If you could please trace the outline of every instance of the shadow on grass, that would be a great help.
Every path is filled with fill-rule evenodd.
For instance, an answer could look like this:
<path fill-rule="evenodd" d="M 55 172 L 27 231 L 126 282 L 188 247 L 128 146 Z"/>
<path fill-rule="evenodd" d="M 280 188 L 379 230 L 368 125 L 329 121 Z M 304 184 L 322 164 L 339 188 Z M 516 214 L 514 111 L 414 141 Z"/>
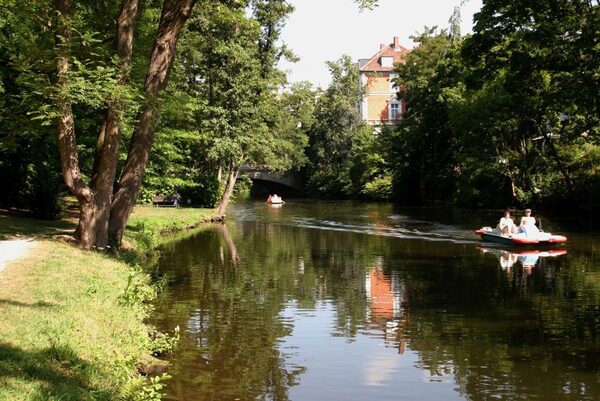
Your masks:
<path fill-rule="evenodd" d="M 4 305 L 22 307 L 45 308 L 53 308 L 57 306 L 54 304 L 43 301 L 39 301 L 34 303 L 25 303 L 17 301 L 10 300 L 4 299 L 0 299 L 0 306 Z"/>
<path fill-rule="evenodd" d="M 76 400 L 116 400 L 118 395 L 106 390 L 99 390 L 92 387 L 90 383 L 95 375 L 99 375 L 99 371 L 86 361 L 82 360 L 68 347 L 53 346 L 39 351 L 27 351 L 5 343 L 0 343 L 0 387 L 10 391 L 10 386 L 27 386 L 34 389 L 31 393 L 31 400 L 61 400 L 65 401 Z"/>
<path fill-rule="evenodd" d="M 10 239 L 16 236 L 41 236 L 48 237 L 58 235 L 72 234 L 75 228 L 75 222 L 68 220 L 45 220 L 12 216 L 3 214 L 0 214 L 0 240 Z"/>

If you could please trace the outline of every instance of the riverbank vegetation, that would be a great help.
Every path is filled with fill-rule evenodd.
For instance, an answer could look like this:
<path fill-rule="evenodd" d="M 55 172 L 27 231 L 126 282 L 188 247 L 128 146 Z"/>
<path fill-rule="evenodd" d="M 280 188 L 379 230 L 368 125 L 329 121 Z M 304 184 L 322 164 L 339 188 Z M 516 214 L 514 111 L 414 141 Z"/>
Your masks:
<path fill-rule="evenodd" d="M 192 227 L 203 221 L 209 221 L 215 214 L 215 209 L 189 209 L 143 208 L 134 209 L 127 232 L 128 249 L 116 255 L 82 251 L 63 241 L 76 225 L 76 219 L 66 219 L 46 223 L 30 219 L 0 215 L 0 238 L 27 236 L 37 238 L 36 247 L 26 258 L 11 263 L 0 278 L 0 315 L 0 400 L 113 400 L 117 399 L 146 400 L 158 399 L 162 384 L 161 379 L 147 380 L 140 372 L 147 372 L 152 360 L 151 355 L 165 350 L 168 337 L 153 336 L 154 330 L 143 322 L 151 311 L 149 301 L 155 296 L 155 290 L 148 275 L 139 266 L 154 247 L 168 240 L 167 232 Z"/>

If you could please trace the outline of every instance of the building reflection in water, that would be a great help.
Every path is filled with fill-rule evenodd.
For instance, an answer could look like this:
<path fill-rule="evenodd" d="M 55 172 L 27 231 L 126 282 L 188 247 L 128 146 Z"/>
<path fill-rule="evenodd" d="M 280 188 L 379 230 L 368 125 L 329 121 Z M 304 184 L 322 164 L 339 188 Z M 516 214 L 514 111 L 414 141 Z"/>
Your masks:
<path fill-rule="evenodd" d="M 383 332 L 386 347 L 393 347 L 397 346 L 400 354 L 404 353 L 406 346 L 406 341 L 404 333 L 404 327 L 407 321 L 407 314 L 402 305 L 406 303 L 407 299 L 404 284 L 400 279 L 396 271 L 389 275 L 384 272 L 382 259 L 378 259 L 367 274 L 365 280 L 365 286 L 367 297 L 367 320 L 369 329 Z"/>

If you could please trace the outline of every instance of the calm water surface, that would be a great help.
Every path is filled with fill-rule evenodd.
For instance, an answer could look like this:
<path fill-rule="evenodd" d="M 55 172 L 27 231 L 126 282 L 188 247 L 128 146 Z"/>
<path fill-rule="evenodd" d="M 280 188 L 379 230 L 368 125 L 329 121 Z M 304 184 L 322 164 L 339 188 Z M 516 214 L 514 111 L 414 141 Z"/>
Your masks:
<path fill-rule="evenodd" d="M 173 365 L 167 399 L 184 401 L 201 400 L 508 400 L 600 400 L 600 260 L 598 235 L 569 233 L 570 241 L 563 247 L 519 254 L 513 250 L 482 245 L 471 229 L 496 223 L 499 213 L 452 211 L 437 209 L 399 209 L 387 204 L 323 203 L 290 202 L 277 209 L 261 203 L 243 203 L 230 210 L 226 225 L 209 225 L 191 237 L 164 248 L 158 269 L 168 280 L 168 286 L 157 302 L 155 324 L 166 332 L 180 325 L 182 342 L 171 358 Z M 561 231 L 561 226 L 544 220 L 546 230 Z"/>

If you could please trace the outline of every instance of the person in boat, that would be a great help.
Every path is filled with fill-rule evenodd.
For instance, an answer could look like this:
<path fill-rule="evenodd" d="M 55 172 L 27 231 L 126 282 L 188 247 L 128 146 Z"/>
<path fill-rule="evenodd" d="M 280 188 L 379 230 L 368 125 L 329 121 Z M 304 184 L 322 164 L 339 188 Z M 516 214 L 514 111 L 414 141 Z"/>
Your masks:
<path fill-rule="evenodd" d="M 271 203 L 272 199 L 272 195 L 270 193 L 267 199 L 267 203 Z"/>
<path fill-rule="evenodd" d="M 517 231 L 516 225 L 510 216 L 510 211 L 506 210 L 498 225 L 498 230 L 504 235 L 511 235 L 516 233 Z"/>
<path fill-rule="evenodd" d="M 531 216 L 531 208 L 530 210 L 529 208 L 524 210 L 525 215 L 521 218 L 520 226 L 528 225 L 529 224 L 534 225 L 536 224 L 536 220 L 535 217 Z"/>
<path fill-rule="evenodd" d="M 518 229 L 518 233 L 525 233 L 527 237 L 534 237 L 539 235 L 540 231 L 536 225 L 536 220 L 531 214 L 531 209 L 525 209 L 525 214 L 522 218 Z"/>

